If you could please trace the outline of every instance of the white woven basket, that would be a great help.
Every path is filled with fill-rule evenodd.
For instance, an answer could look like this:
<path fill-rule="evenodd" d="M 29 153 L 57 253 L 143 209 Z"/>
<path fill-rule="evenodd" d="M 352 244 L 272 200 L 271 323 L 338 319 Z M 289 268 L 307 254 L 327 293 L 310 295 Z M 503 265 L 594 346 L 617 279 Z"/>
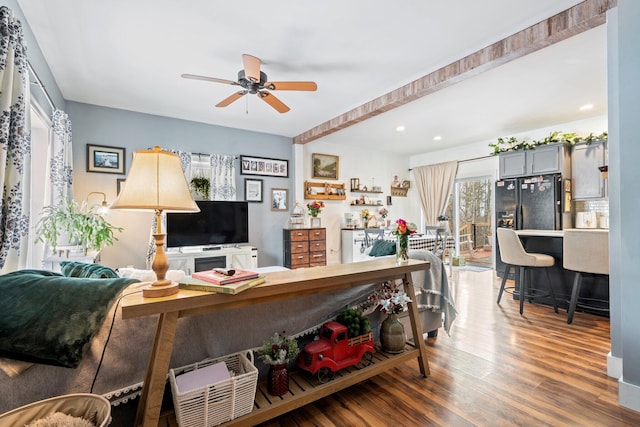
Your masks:
<path fill-rule="evenodd" d="M 177 422 L 182 427 L 211 427 L 234 419 L 251 412 L 253 408 L 258 378 L 258 371 L 254 364 L 253 351 L 246 351 L 214 359 L 208 359 L 198 363 L 170 370 L 170 380 Z M 183 373 L 203 368 L 222 361 L 226 363 L 228 369 L 236 374 L 230 378 L 182 393 L 178 391 L 176 376 Z"/>

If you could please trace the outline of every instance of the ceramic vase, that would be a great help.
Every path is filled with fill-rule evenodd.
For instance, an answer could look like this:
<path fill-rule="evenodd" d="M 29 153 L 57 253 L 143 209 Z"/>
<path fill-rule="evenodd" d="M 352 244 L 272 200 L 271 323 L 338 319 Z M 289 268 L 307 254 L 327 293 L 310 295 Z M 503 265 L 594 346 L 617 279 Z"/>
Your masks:
<path fill-rule="evenodd" d="M 398 235 L 396 242 L 396 263 L 399 265 L 407 264 L 409 259 L 408 252 L 408 235 Z"/>
<path fill-rule="evenodd" d="M 281 396 L 285 394 L 289 391 L 289 378 L 287 369 L 285 364 L 280 364 L 276 365 L 270 365 L 268 376 L 268 392 L 272 395 L 277 396 Z"/>
<path fill-rule="evenodd" d="M 400 353 L 404 351 L 406 340 L 406 336 L 403 324 L 399 320 L 397 314 L 389 314 L 386 319 L 382 322 L 380 332 L 380 341 L 383 350 L 388 353 Z"/>

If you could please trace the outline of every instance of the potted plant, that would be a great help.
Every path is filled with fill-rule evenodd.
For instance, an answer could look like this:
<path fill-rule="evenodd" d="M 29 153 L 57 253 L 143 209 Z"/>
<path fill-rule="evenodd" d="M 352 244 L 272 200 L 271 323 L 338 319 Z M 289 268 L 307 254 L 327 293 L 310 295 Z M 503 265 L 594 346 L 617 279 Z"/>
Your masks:
<path fill-rule="evenodd" d="M 263 342 L 263 347 L 259 352 L 259 356 L 264 363 L 269 365 L 268 382 L 268 389 L 269 393 L 276 396 L 280 396 L 289 391 L 289 382 L 288 373 L 286 368 L 289 361 L 297 357 L 299 350 L 296 340 L 286 336 L 284 332 L 280 334 L 276 332 L 273 336 Z"/>
<path fill-rule="evenodd" d="M 116 227 L 106 221 L 104 217 L 93 210 L 84 203 L 80 205 L 72 199 L 67 198 L 63 203 L 44 207 L 36 227 L 36 242 L 48 242 L 54 250 L 60 245 L 69 244 L 82 246 L 86 249 L 92 249 L 99 252 L 103 247 L 112 245 L 117 239 L 114 235 L 114 231 L 123 231 L 121 227 Z"/>
<path fill-rule="evenodd" d="M 209 200 L 210 184 L 210 180 L 205 177 L 193 177 L 190 182 L 190 186 L 196 197 L 205 200 Z"/>

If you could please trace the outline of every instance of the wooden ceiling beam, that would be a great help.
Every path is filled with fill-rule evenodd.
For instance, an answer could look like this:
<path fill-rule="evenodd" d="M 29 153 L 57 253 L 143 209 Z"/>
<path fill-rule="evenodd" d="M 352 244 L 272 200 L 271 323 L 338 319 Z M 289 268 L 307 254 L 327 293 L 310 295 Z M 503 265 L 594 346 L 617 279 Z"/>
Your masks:
<path fill-rule="evenodd" d="M 293 138 L 293 144 L 304 144 L 323 137 L 418 99 L 516 59 L 606 23 L 606 10 L 617 6 L 617 0 L 585 0 L 583 2 L 482 49 L 420 78 L 314 127 Z"/>

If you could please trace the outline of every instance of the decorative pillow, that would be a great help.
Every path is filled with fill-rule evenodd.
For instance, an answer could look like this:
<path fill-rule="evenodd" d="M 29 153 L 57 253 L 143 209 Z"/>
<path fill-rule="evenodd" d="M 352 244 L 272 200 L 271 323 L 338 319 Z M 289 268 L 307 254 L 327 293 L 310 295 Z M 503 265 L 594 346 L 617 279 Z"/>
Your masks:
<path fill-rule="evenodd" d="M 381 256 L 391 255 L 396 253 L 396 242 L 383 240 L 380 239 L 375 241 L 368 255 L 376 257 Z"/>
<path fill-rule="evenodd" d="M 96 278 L 119 278 L 118 274 L 111 268 L 98 264 L 91 264 L 69 261 L 64 261 L 60 263 L 62 274 L 67 277 Z"/>

